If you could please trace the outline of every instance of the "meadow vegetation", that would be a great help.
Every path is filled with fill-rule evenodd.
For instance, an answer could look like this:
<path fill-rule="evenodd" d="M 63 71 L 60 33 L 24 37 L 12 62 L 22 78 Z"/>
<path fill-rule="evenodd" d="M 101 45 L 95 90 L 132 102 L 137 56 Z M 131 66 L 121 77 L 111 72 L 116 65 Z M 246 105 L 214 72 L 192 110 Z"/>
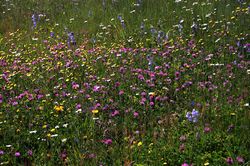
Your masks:
<path fill-rule="evenodd" d="M 1 0 L 0 11 L 0 165 L 91 165 L 105 166 L 116 165 L 153 166 L 168 165 L 172 166 L 225 165 L 250 165 L 250 114 L 249 110 L 250 92 L 250 77 L 249 11 L 249 2 L 242 0 L 198 0 L 83 0 Z"/>

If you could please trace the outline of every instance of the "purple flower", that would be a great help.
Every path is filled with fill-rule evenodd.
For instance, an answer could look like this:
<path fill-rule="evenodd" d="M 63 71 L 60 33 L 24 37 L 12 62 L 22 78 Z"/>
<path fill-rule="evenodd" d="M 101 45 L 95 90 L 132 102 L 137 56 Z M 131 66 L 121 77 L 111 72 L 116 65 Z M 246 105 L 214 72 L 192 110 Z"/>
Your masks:
<path fill-rule="evenodd" d="M 119 95 L 123 95 L 124 93 L 123 89 L 122 91 L 121 89 L 119 92 Z"/>
<path fill-rule="evenodd" d="M 186 141 L 186 137 L 187 136 L 183 135 L 178 139 L 182 142 L 185 142 Z"/>
<path fill-rule="evenodd" d="M 0 150 L 0 156 L 4 154 L 4 151 L 2 150 Z"/>
<path fill-rule="evenodd" d="M 96 158 L 96 154 L 92 153 L 88 155 L 88 158 Z"/>
<path fill-rule="evenodd" d="M 67 152 L 65 148 L 60 154 L 61 159 L 64 161 L 65 161 L 67 157 Z"/>
<path fill-rule="evenodd" d="M 74 82 L 72 84 L 72 88 L 74 89 L 78 89 L 79 88 L 79 84 L 78 84 Z"/>
<path fill-rule="evenodd" d="M 154 102 L 150 102 L 150 106 L 154 106 Z"/>
<path fill-rule="evenodd" d="M 35 28 L 37 26 L 36 17 L 34 13 L 32 16 L 33 27 Z"/>
<path fill-rule="evenodd" d="M 27 152 L 29 156 L 32 156 L 33 155 L 33 151 L 32 150 L 28 150 L 28 152 Z"/>
<path fill-rule="evenodd" d="M 0 103 L 4 102 L 3 101 L 3 98 L 1 94 L 0 95 Z"/>
<path fill-rule="evenodd" d="M 76 109 L 80 109 L 81 108 L 81 104 L 77 104 L 76 107 Z"/>
<path fill-rule="evenodd" d="M 139 116 L 139 113 L 138 112 L 134 112 L 133 114 L 135 118 Z"/>
<path fill-rule="evenodd" d="M 116 111 L 112 112 L 111 116 L 113 117 L 117 115 L 119 115 L 119 111 L 118 110 L 114 110 Z"/>
<path fill-rule="evenodd" d="M 74 37 L 74 33 L 73 32 L 69 32 L 68 35 L 68 43 L 69 47 L 71 42 L 74 46 L 76 45 L 76 41 Z"/>
<path fill-rule="evenodd" d="M 179 147 L 179 151 L 182 152 L 185 150 L 185 144 L 182 143 Z"/>
<path fill-rule="evenodd" d="M 15 157 L 20 157 L 21 156 L 20 152 L 15 152 Z"/>
<path fill-rule="evenodd" d="M 248 43 L 244 45 L 244 48 L 247 50 L 245 51 L 249 53 L 250 51 L 250 43 Z"/>
<path fill-rule="evenodd" d="M 228 165 L 232 165 L 233 163 L 233 159 L 230 157 L 229 156 L 226 160 L 226 161 Z"/>
<path fill-rule="evenodd" d="M 94 93 L 95 92 L 98 92 L 100 90 L 100 86 L 95 85 L 93 88 Z"/>
<path fill-rule="evenodd" d="M 44 97 L 44 95 L 42 94 L 38 94 L 37 97 L 37 99 L 40 99 Z"/>
<path fill-rule="evenodd" d="M 239 156 L 238 155 L 236 159 L 238 163 L 243 164 L 244 162 L 244 161 L 243 157 Z"/>
<path fill-rule="evenodd" d="M 120 22 L 122 20 L 122 16 L 121 15 L 117 15 L 119 16 L 117 17 Z"/>
<path fill-rule="evenodd" d="M 186 117 L 189 121 L 194 123 L 198 121 L 199 112 L 197 110 L 193 109 L 192 112 L 187 112 Z"/>
<path fill-rule="evenodd" d="M 189 166 L 189 163 L 188 165 L 185 161 L 181 166 Z"/>
<path fill-rule="evenodd" d="M 54 37 L 54 32 L 50 32 L 50 36 L 53 37 Z"/>
<path fill-rule="evenodd" d="M 204 128 L 204 133 L 209 133 L 211 130 L 211 128 L 207 126 Z"/>
<path fill-rule="evenodd" d="M 112 139 L 105 139 L 101 141 L 103 143 L 107 145 L 111 145 L 112 143 Z"/>

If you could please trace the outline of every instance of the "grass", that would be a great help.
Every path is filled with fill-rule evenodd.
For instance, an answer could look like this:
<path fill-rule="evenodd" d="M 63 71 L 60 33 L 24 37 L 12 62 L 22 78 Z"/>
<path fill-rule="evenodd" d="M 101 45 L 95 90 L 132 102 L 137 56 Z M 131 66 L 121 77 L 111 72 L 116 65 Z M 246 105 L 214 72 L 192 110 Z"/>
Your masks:
<path fill-rule="evenodd" d="M 11 0 L 3 2 L 0 8 L 0 75 L 0 165 L 136 165 L 248 165 L 250 144 L 249 139 L 249 58 L 248 3 L 235 1 L 179 1 L 152 0 L 102 1 L 98 0 L 84 1 L 52 1 Z"/>

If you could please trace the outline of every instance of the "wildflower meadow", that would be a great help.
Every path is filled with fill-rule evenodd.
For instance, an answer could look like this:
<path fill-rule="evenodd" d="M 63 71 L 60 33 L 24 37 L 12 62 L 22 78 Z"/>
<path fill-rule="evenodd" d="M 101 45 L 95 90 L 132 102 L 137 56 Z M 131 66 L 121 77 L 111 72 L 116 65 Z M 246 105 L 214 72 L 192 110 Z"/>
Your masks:
<path fill-rule="evenodd" d="M 246 0 L 1 0 L 0 7 L 0 165 L 21 166 L 59 165 L 66 166 L 198 166 L 250 165 L 250 61 L 249 24 L 250 3 Z"/>

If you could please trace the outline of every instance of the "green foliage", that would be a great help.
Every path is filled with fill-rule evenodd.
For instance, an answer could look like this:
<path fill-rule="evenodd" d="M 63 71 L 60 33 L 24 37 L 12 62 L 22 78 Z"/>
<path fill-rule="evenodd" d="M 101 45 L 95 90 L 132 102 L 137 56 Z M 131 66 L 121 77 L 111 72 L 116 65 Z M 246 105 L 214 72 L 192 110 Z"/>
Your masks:
<path fill-rule="evenodd" d="M 71 0 L 44 1 L 26 0 L 5 0 L 0 7 L 0 150 L 0 165 L 150 165 L 181 165 L 185 163 L 195 165 L 229 165 L 231 157 L 234 165 L 247 165 L 250 160 L 249 150 L 250 146 L 249 135 L 250 118 L 249 109 L 249 48 L 248 39 L 249 11 L 247 2 L 241 4 L 237 1 L 209 0 L 193 1 L 175 0 Z M 195 22 L 197 29 L 190 28 Z M 37 26 L 32 19 L 33 14 Z M 194 110 L 199 111 L 194 116 Z"/>

